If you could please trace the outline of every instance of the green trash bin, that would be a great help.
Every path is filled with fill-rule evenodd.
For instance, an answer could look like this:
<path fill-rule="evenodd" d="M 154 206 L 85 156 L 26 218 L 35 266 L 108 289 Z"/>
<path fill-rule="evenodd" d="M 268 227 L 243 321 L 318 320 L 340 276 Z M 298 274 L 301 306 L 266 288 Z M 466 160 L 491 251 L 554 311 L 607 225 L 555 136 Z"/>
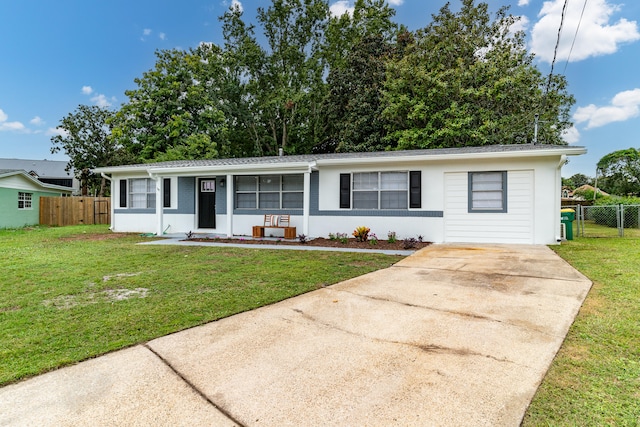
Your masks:
<path fill-rule="evenodd" d="M 573 240 L 573 222 L 575 219 L 575 211 L 572 209 L 561 209 L 561 223 L 565 225 L 565 236 L 566 240 Z"/>

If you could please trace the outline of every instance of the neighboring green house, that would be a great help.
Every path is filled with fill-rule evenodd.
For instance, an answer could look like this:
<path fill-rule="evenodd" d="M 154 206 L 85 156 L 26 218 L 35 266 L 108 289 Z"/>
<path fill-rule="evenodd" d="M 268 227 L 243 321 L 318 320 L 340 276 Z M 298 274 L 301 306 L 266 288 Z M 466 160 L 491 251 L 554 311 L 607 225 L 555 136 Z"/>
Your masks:
<path fill-rule="evenodd" d="M 0 228 L 16 228 L 31 225 L 35 225 L 39 223 L 39 215 L 40 197 L 57 197 L 71 194 L 73 190 L 71 188 L 50 184 L 46 184 L 34 178 L 23 170 L 0 170 Z"/>

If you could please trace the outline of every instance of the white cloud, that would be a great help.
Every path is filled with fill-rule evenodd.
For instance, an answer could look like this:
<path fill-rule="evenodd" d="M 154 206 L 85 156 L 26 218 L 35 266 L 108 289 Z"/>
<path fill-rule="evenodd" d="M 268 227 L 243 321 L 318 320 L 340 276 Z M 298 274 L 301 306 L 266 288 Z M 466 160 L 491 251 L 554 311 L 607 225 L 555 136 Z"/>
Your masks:
<path fill-rule="evenodd" d="M 583 107 L 578 108 L 574 114 L 573 118 L 576 123 L 582 123 L 587 122 L 587 129 L 600 127 L 615 122 L 619 122 L 640 116 L 640 88 L 621 92 L 613 97 L 609 105 L 599 107 L 593 104 Z"/>
<path fill-rule="evenodd" d="M 111 98 L 111 100 L 107 99 L 107 97 L 103 94 L 98 94 L 90 99 L 96 105 L 100 107 L 108 107 L 112 106 L 112 102 L 110 102 L 115 100 L 115 98 Z"/>
<path fill-rule="evenodd" d="M 562 135 L 562 139 L 569 144 L 573 144 L 578 142 L 580 139 L 580 134 L 578 130 L 575 126 L 572 126 L 572 127 L 563 131 Z"/>
<path fill-rule="evenodd" d="M 235 8 L 239 9 L 240 12 L 243 12 L 243 7 L 242 3 L 238 0 L 232 0 L 231 5 L 232 8 L 237 9 Z"/>
<path fill-rule="evenodd" d="M 0 131 L 26 131 L 25 127 L 22 123 L 17 121 L 11 122 L 8 121 L 8 115 L 0 108 Z"/>
<path fill-rule="evenodd" d="M 161 33 L 160 32 L 158 36 L 161 40 L 165 40 L 166 38 L 166 34 L 162 32 Z"/>
<path fill-rule="evenodd" d="M 519 0 L 518 2 L 518 6 L 527 6 L 529 4 L 529 0 Z"/>
<path fill-rule="evenodd" d="M 83 86 L 82 93 L 88 96 L 94 94 L 89 100 L 99 107 L 111 107 L 117 100 L 115 97 L 107 98 L 105 94 L 95 93 L 91 86 Z"/>
<path fill-rule="evenodd" d="M 340 17 L 346 13 L 352 16 L 354 11 L 354 7 L 349 0 L 339 0 L 332 4 L 331 4 L 329 9 L 331 16 L 336 17 Z"/>
<path fill-rule="evenodd" d="M 615 53 L 618 49 L 620 44 L 640 40 L 640 35 L 636 21 L 632 21 L 622 18 L 612 25 L 609 22 L 613 14 L 621 10 L 620 6 L 608 3 L 609 0 L 591 0 L 580 21 L 584 3 L 575 1 L 568 3 L 563 26 L 562 35 L 557 54 L 557 61 L 567 61 L 576 30 L 580 26 L 570 59 L 573 63 L 591 57 Z M 532 51 L 540 58 L 548 63 L 552 62 L 564 0 L 545 1 L 539 15 L 540 19 L 533 28 L 531 46 Z"/>
<path fill-rule="evenodd" d="M 526 31 L 528 28 L 530 23 L 529 18 L 523 15 L 518 17 L 520 18 L 515 22 L 515 23 L 511 25 L 510 30 L 510 32 L 515 33 L 519 31 Z"/>
<path fill-rule="evenodd" d="M 69 135 L 67 131 L 61 128 L 48 128 L 45 134 L 48 136 L 54 136 L 59 135 L 63 137 L 67 137 Z"/>
<path fill-rule="evenodd" d="M 404 2 L 404 0 L 388 0 L 388 3 L 392 6 L 399 6 L 403 4 Z"/>
<path fill-rule="evenodd" d="M 39 126 L 46 124 L 45 123 L 39 116 L 35 116 L 34 118 L 30 120 L 30 122 L 32 125 Z"/>
<path fill-rule="evenodd" d="M 143 36 L 149 36 L 152 32 L 152 30 L 147 28 L 146 27 L 143 31 Z"/>

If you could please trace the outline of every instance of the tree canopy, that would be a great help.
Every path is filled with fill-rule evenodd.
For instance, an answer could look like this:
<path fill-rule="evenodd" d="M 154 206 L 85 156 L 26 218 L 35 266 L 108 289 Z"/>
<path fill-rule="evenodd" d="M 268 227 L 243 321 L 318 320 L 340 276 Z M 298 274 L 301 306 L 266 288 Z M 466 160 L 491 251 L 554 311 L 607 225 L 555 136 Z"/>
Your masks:
<path fill-rule="evenodd" d="M 255 25 L 245 22 L 243 11 L 234 3 L 221 18 L 224 45 L 202 44 L 195 48 L 158 51 L 155 67 L 134 80 L 137 87 L 126 92 L 128 99 L 112 119 L 111 142 L 125 149 L 133 161 L 142 162 L 183 158 L 237 157 L 275 155 L 281 149 L 290 154 L 315 152 L 364 151 L 523 143 L 533 141 L 535 114 L 539 117 L 539 143 L 562 144 L 561 134 L 570 126 L 569 110 L 574 102 L 562 75 L 543 76 L 526 49 L 524 33 L 512 31 L 519 18 L 509 15 L 507 7 L 490 14 L 487 3 L 463 0 L 457 13 L 447 3 L 424 28 L 411 32 L 394 22 L 394 11 L 385 0 L 356 0 L 352 14 L 331 17 L 328 0 L 272 0 L 268 6 L 258 8 Z"/>
<path fill-rule="evenodd" d="M 640 195 L 640 150 L 632 148 L 612 152 L 601 158 L 597 165 L 597 169 L 601 172 L 602 176 L 598 183 L 599 187 L 608 193 L 623 196 Z"/>
<path fill-rule="evenodd" d="M 57 128 L 63 132 L 51 138 L 52 143 L 51 154 L 62 150 L 70 159 L 67 166 L 67 170 L 74 169 L 76 178 L 80 180 L 82 195 L 87 195 L 90 191 L 101 196 L 105 194 L 105 183 L 91 173 L 91 169 L 100 166 L 110 166 L 126 163 L 130 160 L 127 154 L 118 143 L 110 139 L 111 128 L 109 124 L 115 113 L 108 109 L 96 106 L 79 105 L 75 111 L 64 117 Z"/>

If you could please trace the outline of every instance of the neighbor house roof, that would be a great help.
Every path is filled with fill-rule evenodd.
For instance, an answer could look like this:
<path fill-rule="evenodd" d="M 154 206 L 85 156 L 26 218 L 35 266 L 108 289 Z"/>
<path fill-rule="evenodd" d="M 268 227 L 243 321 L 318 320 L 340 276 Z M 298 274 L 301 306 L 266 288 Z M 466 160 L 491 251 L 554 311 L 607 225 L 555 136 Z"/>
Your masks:
<path fill-rule="evenodd" d="M 29 172 L 27 173 L 34 172 L 38 177 L 45 178 L 59 178 L 66 179 L 73 178 L 73 170 L 65 171 L 68 163 L 65 161 L 41 160 L 17 159 L 12 159 L 0 158 L 0 170 L 23 170 Z"/>
<path fill-rule="evenodd" d="M 231 170 L 237 170 L 254 168 L 265 169 L 285 169 L 312 168 L 319 166 L 392 162 L 405 161 L 433 161 L 460 158 L 469 158 L 478 159 L 485 158 L 577 155 L 587 153 L 584 147 L 571 146 L 518 144 L 519 145 L 495 145 L 476 147 L 469 147 L 438 149 L 404 150 L 377 152 L 336 153 L 275 156 L 242 158 L 235 158 L 200 160 L 183 160 L 153 163 L 104 167 L 93 169 L 97 173 L 122 173 L 129 172 L 168 173 Z"/>
<path fill-rule="evenodd" d="M 20 176 L 29 181 L 36 186 L 48 190 L 53 190 L 57 192 L 62 192 L 70 194 L 73 190 L 69 187 L 56 185 L 44 183 L 35 178 L 28 173 L 24 170 L 8 169 L 0 169 L 0 186 L 2 186 L 1 181 L 4 178 L 15 176 Z"/>

